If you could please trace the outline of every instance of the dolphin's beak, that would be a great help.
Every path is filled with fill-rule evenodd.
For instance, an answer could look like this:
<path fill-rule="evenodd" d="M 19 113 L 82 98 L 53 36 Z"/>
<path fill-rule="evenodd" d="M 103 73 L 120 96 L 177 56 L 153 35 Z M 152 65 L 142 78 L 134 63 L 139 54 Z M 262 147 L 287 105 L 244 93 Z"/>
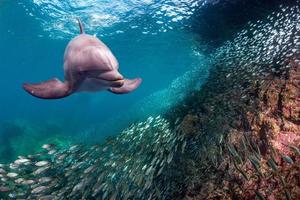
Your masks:
<path fill-rule="evenodd" d="M 108 90 L 111 92 L 117 94 L 124 94 L 129 93 L 133 91 L 138 88 L 142 81 L 142 79 L 140 78 L 136 78 L 134 79 L 124 79 L 124 84 L 120 87 L 113 87 Z"/>
<path fill-rule="evenodd" d="M 115 81 L 124 80 L 124 77 L 116 70 L 112 71 L 104 72 L 103 73 L 97 74 L 90 73 L 89 76 L 96 79 L 100 79 L 106 81 Z"/>

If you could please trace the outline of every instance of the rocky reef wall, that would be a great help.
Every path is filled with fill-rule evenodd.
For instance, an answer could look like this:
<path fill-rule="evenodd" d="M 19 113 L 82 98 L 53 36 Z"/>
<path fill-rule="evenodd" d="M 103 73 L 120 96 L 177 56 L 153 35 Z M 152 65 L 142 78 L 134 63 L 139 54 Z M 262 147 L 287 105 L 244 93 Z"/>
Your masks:
<path fill-rule="evenodd" d="M 241 31 L 234 35 L 234 39 L 223 42 L 222 46 L 213 51 L 210 55 L 213 61 L 209 78 L 199 91 L 194 91 L 186 100 L 172 109 L 164 117 L 170 121 L 174 131 L 184 135 L 187 142 L 185 150 L 174 167 L 181 176 L 170 183 L 176 192 L 165 199 L 289 199 L 299 199 L 300 157 L 300 66 L 299 53 L 300 45 L 298 19 L 299 5 L 293 6 L 278 5 L 277 11 L 255 22 L 249 22 Z M 180 190 L 182 195 L 177 195 Z"/>
<path fill-rule="evenodd" d="M 199 92 L 194 94 L 184 105 L 177 107 L 174 112 L 183 113 L 181 119 L 177 119 L 175 126 L 177 130 L 187 138 L 187 148 L 181 158 L 180 166 L 174 168 L 181 169 L 183 174 L 179 188 L 185 194 L 184 199 L 292 199 L 299 199 L 300 195 L 300 153 L 300 69 L 299 60 L 293 59 L 285 62 L 286 68 L 278 73 L 271 74 L 261 79 L 256 79 L 246 89 L 238 90 L 228 86 L 233 82 L 240 85 L 245 84 L 246 80 L 240 78 L 240 74 L 232 75 L 220 66 L 211 75 L 212 80 L 219 80 L 224 84 L 218 84 L 208 81 Z M 169 117 L 174 120 L 171 116 L 177 116 L 173 113 Z M 175 196 L 169 198 L 182 199 Z"/>

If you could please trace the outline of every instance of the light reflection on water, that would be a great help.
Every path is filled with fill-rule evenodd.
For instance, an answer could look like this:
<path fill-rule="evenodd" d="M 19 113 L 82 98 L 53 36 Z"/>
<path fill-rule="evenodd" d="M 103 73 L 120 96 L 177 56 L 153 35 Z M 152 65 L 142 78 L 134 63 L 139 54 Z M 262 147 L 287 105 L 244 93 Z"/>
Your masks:
<path fill-rule="evenodd" d="M 206 3 L 212 1 L 196 0 L 164 0 L 160 1 L 156 0 L 117 0 L 113 1 L 107 0 L 81 0 L 77 1 L 67 0 L 63 1 L 59 0 L 33 0 L 29 2 L 20 2 L 27 10 L 28 14 L 37 18 L 41 23 L 44 30 L 53 37 L 57 38 L 76 33 L 78 28 L 74 22 L 76 17 L 80 17 L 85 23 L 86 29 L 95 33 L 99 33 L 103 35 L 119 33 L 123 33 L 125 29 L 138 29 L 143 34 L 156 34 L 159 32 L 165 32 L 177 28 L 183 28 L 189 25 L 185 23 L 193 14 L 195 9 Z M 127 24 L 126 28 L 118 29 L 113 26 L 122 23 L 126 23 Z M 105 31 L 108 27 L 112 31 Z"/>

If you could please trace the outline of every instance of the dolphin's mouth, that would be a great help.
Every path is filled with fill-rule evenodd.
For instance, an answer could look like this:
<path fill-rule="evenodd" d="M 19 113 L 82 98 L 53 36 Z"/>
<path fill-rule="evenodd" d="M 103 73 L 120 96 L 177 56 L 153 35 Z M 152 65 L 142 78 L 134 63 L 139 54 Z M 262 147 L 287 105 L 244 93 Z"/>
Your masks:
<path fill-rule="evenodd" d="M 115 82 L 124 80 L 124 78 L 109 79 L 101 77 L 89 76 L 89 78 L 92 78 L 97 80 L 101 80 L 109 82 Z"/>
<path fill-rule="evenodd" d="M 123 76 L 121 74 L 117 73 L 117 75 L 109 76 L 110 75 L 106 75 L 112 71 L 108 72 L 104 71 L 100 71 L 96 70 L 98 71 L 88 71 L 82 72 L 85 77 L 94 79 L 101 80 L 109 82 L 114 81 L 119 81 L 124 80 Z"/>

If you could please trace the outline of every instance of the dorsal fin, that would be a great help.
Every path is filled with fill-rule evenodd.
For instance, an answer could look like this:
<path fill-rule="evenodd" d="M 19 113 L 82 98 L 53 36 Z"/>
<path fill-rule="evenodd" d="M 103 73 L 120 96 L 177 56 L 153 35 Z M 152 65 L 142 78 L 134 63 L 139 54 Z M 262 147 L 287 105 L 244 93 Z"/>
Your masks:
<path fill-rule="evenodd" d="M 83 25 L 80 19 L 78 17 L 77 19 L 80 30 L 80 34 L 86 33 L 84 31 Z"/>

